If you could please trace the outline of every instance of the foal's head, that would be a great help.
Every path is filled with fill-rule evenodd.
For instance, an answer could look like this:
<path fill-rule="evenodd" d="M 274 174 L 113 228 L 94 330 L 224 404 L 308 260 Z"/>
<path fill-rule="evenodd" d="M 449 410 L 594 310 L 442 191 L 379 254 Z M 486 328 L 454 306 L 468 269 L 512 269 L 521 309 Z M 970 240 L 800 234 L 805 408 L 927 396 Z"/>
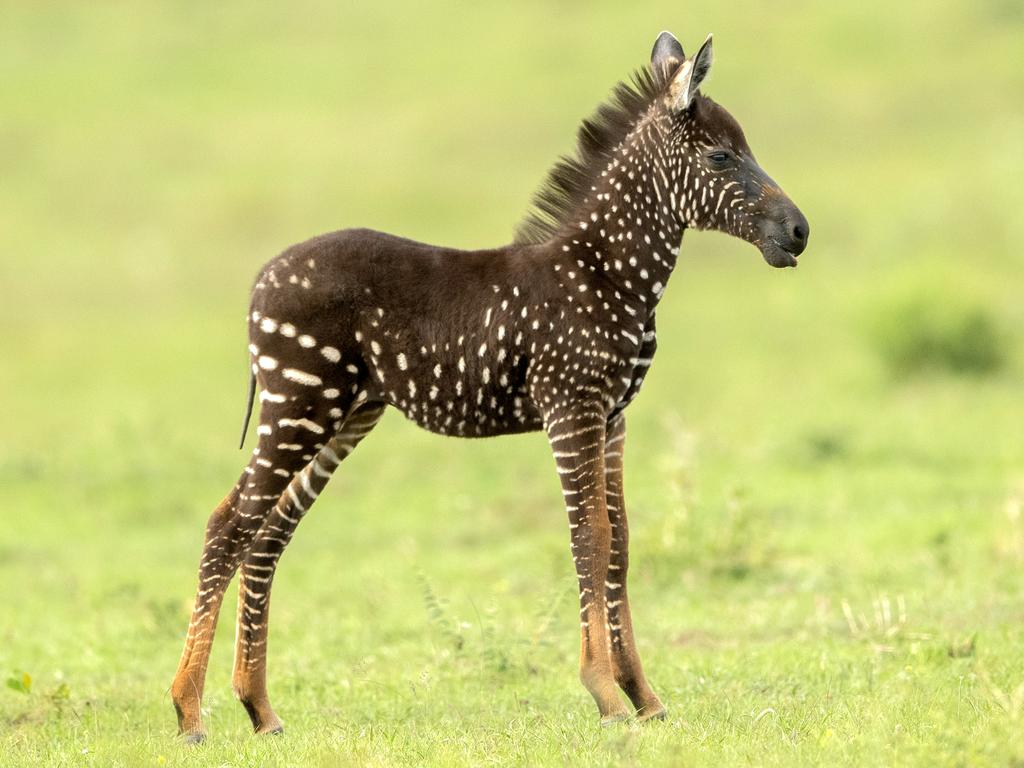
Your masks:
<path fill-rule="evenodd" d="M 655 78 L 662 89 L 662 105 L 671 115 L 673 140 L 670 150 L 683 180 L 678 213 L 683 223 L 691 228 L 719 230 L 741 238 L 757 246 L 768 263 L 775 267 L 796 266 L 798 257 L 805 249 L 809 233 L 808 221 L 796 206 L 758 164 L 738 123 L 723 107 L 697 91 L 712 65 L 712 43 L 710 35 L 694 56 L 687 58 L 678 40 L 668 32 L 662 32 L 653 47 L 651 66 Z"/>

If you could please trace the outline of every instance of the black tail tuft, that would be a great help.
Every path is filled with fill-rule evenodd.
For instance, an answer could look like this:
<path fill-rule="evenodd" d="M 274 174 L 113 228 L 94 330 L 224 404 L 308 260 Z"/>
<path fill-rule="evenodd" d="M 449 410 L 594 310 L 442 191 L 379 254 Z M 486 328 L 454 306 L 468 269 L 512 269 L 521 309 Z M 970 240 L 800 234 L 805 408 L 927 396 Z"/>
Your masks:
<path fill-rule="evenodd" d="M 239 449 L 243 448 L 246 435 L 250 421 L 255 396 L 256 386 L 256 378 L 255 373 L 250 372 L 247 400 L 247 404 L 244 419 L 240 441 Z"/>

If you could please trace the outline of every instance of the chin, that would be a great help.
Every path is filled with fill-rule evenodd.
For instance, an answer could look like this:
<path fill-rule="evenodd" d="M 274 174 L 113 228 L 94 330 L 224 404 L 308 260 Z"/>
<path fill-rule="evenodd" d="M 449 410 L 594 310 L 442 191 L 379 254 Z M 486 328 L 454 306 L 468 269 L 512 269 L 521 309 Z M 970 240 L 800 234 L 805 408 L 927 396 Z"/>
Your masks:
<path fill-rule="evenodd" d="M 761 252 L 764 259 L 769 265 L 776 268 L 795 267 L 798 265 L 798 257 L 774 243 L 768 243 L 761 248 Z"/>

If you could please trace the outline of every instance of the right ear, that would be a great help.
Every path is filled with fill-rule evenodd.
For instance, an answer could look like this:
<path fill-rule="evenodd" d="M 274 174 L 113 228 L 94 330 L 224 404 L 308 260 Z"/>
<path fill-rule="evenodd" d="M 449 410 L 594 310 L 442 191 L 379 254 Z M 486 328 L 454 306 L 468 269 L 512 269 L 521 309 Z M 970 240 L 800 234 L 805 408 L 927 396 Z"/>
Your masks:
<path fill-rule="evenodd" d="M 712 63 L 712 35 L 709 34 L 703 45 L 691 59 L 687 59 L 679 69 L 669 86 L 668 103 L 675 111 L 682 111 L 688 107 L 709 71 Z"/>
<path fill-rule="evenodd" d="M 672 33 L 663 30 L 658 37 L 653 47 L 651 55 L 651 69 L 656 79 L 661 83 L 667 82 L 686 58 L 682 46 Z"/>

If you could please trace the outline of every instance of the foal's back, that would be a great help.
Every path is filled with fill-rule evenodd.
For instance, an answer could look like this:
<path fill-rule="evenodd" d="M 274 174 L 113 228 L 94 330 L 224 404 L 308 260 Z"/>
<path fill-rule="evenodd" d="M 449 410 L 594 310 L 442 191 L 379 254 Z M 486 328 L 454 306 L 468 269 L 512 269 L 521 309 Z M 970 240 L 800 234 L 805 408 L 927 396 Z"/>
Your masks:
<path fill-rule="evenodd" d="M 428 244 L 370 229 L 356 228 L 327 233 L 292 246 L 265 264 L 257 276 L 252 295 L 252 309 L 267 317 L 291 312 L 314 323 L 325 309 L 355 312 L 381 308 L 408 313 L 410 318 L 451 324 L 453 312 L 476 311 L 475 302 L 485 302 L 496 284 L 507 287 L 527 281 L 535 288 L 544 256 L 538 246 L 511 245 L 485 250 L 463 250 Z M 300 290 L 277 291 L 287 283 L 299 286 Z"/>

